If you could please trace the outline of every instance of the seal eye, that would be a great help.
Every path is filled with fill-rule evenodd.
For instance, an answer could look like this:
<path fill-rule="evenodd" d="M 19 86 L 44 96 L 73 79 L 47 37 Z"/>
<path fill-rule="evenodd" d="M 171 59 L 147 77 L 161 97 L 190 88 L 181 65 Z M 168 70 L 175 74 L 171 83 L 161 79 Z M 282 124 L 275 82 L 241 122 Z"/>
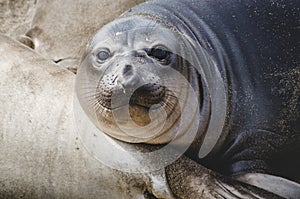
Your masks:
<path fill-rule="evenodd" d="M 109 50 L 105 49 L 103 49 L 99 51 L 96 56 L 97 57 L 97 61 L 101 63 L 105 61 L 110 57 L 110 53 Z"/>
<path fill-rule="evenodd" d="M 161 62 L 165 63 L 163 64 L 168 64 L 170 56 L 171 53 L 164 47 L 162 46 L 158 46 L 153 48 L 148 51 L 148 55 L 160 61 Z"/>

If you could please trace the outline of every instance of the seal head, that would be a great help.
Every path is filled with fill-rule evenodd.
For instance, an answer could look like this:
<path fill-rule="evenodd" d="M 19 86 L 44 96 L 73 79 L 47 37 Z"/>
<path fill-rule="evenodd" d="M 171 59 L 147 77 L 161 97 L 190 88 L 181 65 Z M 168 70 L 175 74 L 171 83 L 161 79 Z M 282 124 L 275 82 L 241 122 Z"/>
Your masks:
<path fill-rule="evenodd" d="M 192 111 L 188 115 L 190 121 L 200 120 L 193 117 L 198 117 L 200 95 L 199 76 L 191 72 L 191 63 L 185 58 L 188 54 L 184 43 L 175 31 L 149 19 L 134 16 L 129 18 L 121 18 L 106 26 L 99 31 L 89 43 L 79 69 L 76 87 L 79 100 L 84 110 L 98 128 L 111 136 L 123 141 L 134 143 L 164 144 L 170 142 L 178 134 L 179 122 L 182 118 L 182 109 L 189 106 Z M 196 101 L 194 103 L 188 102 L 192 99 Z M 191 123 L 186 121 L 186 127 Z"/>

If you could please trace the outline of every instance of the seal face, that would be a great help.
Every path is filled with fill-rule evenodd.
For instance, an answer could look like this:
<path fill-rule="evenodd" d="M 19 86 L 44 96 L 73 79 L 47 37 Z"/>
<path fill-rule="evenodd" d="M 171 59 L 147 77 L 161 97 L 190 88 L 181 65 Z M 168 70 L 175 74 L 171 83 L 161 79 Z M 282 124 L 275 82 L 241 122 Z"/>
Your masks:
<path fill-rule="evenodd" d="M 160 24 L 145 18 L 133 17 L 129 19 L 119 19 L 101 29 L 94 37 L 87 48 L 86 53 L 79 68 L 79 78 L 77 86 L 79 92 L 78 96 L 85 110 L 99 128 L 111 136 L 124 141 L 134 143 L 149 143 L 162 144 L 170 142 L 178 132 L 178 123 L 182 115 L 181 106 L 186 106 L 189 96 L 190 84 L 187 80 L 198 82 L 198 77 L 190 76 L 188 70 L 190 63 L 180 55 L 185 51 L 182 44 L 179 44 L 178 38 L 172 30 L 168 29 Z M 197 101 L 194 106 L 195 111 L 189 115 L 191 121 L 199 108 L 199 104 Z M 193 97 L 199 100 L 199 92 Z"/>

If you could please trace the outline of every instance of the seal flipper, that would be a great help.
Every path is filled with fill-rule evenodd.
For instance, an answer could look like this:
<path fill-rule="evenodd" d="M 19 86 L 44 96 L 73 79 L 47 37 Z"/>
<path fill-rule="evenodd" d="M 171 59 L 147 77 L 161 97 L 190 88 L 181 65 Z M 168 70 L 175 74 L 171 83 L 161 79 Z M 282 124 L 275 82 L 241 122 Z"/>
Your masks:
<path fill-rule="evenodd" d="M 257 187 L 234 180 L 229 177 L 223 176 L 198 164 L 190 159 L 183 156 L 179 159 L 170 165 L 166 167 L 166 174 L 167 180 L 171 190 L 177 197 L 182 198 L 247 198 L 251 199 L 264 198 L 282 198 L 274 193 L 269 192 Z"/>
<path fill-rule="evenodd" d="M 277 176 L 267 175 L 269 174 L 254 173 L 250 173 L 252 174 L 246 174 L 240 175 L 235 177 L 236 180 L 255 186 L 276 194 L 282 197 L 287 198 L 300 198 L 300 184 L 297 183 Z"/>

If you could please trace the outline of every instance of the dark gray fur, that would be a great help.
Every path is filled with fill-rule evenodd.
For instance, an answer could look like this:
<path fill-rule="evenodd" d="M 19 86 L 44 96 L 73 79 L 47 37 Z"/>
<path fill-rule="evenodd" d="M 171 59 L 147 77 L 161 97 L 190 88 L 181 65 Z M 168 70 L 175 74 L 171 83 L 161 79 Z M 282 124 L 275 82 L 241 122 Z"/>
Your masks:
<path fill-rule="evenodd" d="M 300 146 L 300 58 L 299 29 L 300 25 L 299 0 L 276 1 L 262 0 L 258 1 L 252 0 L 239 1 L 238 0 L 153 0 L 135 7 L 121 17 L 127 17 L 139 15 L 157 20 L 174 27 L 182 33 L 187 34 L 201 45 L 214 59 L 226 85 L 226 95 L 228 99 L 226 120 L 226 124 L 223 129 L 223 133 L 227 135 L 225 141 L 214 152 L 203 159 L 197 159 L 198 151 L 192 147 L 187 153 L 199 162 L 222 173 L 233 174 L 256 172 L 264 172 L 283 176 L 299 182 L 300 176 L 299 168 Z"/>

